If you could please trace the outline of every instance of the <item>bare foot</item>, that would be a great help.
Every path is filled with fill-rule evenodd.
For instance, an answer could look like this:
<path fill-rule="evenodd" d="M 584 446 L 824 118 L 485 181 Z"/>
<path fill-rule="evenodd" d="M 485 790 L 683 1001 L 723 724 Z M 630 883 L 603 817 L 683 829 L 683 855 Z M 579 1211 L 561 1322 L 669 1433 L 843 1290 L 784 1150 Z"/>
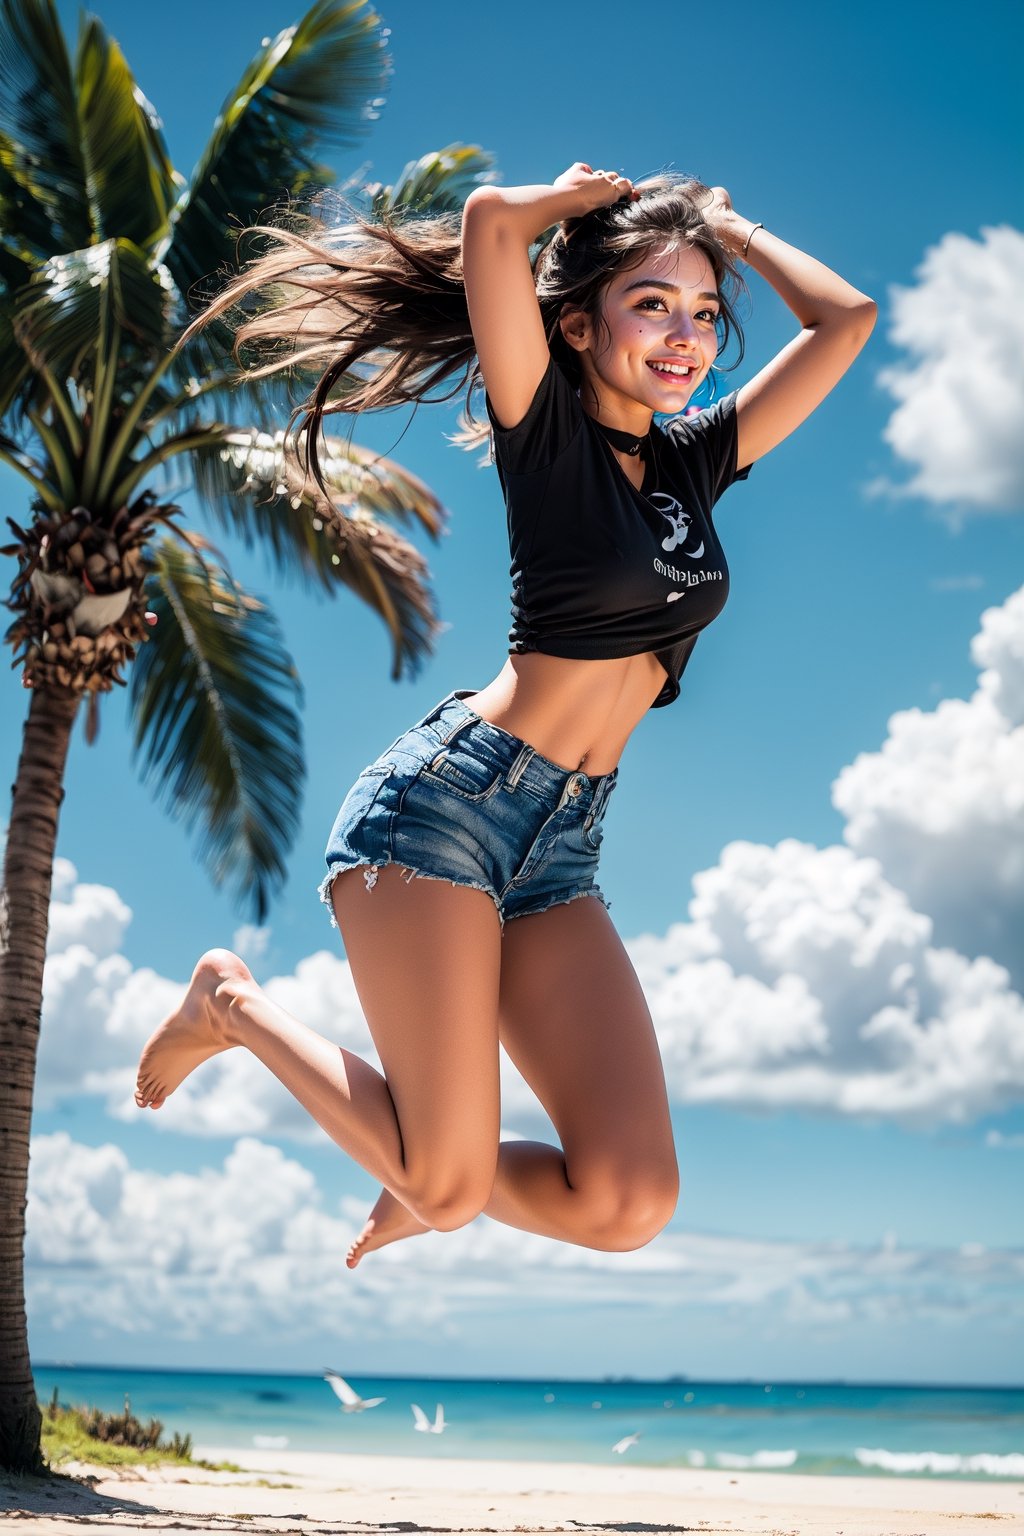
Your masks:
<path fill-rule="evenodd" d="M 165 1019 L 152 1035 L 143 1050 L 139 1067 L 135 1100 L 140 1108 L 158 1109 L 166 1099 L 199 1064 L 233 1044 L 226 1036 L 214 1000 L 218 985 L 227 980 L 252 981 L 251 973 L 239 958 L 227 950 L 211 950 L 202 956 L 195 969 L 187 992 L 179 1008 Z"/>
<path fill-rule="evenodd" d="M 416 1219 L 398 1199 L 385 1189 L 381 1193 L 360 1235 L 347 1251 L 346 1266 L 353 1270 L 366 1254 L 401 1239 L 422 1234 L 430 1229 Z"/>

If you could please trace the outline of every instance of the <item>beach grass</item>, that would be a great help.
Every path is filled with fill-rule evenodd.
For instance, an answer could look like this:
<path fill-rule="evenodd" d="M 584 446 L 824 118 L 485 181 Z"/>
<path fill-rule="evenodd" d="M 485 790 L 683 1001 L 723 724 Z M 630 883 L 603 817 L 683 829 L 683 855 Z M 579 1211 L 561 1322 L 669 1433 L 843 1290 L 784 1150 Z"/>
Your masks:
<path fill-rule="evenodd" d="M 49 1403 L 40 1405 L 42 1416 L 42 1449 L 50 1468 L 55 1470 L 71 1462 L 83 1462 L 105 1466 L 130 1466 L 171 1464 L 202 1467 L 208 1470 L 239 1471 L 239 1467 L 227 1462 L 212 1463 L 193 1459 L 191 1436 L 176 1433 L 169 1439 L 164 1439 L 162 1422 L 152 1418 L 145 1424 L 133 1413 L 127 1395 L 123 1412 L 110 1414 L 94 1408 L 61 1404 L 56 1388 Z"/>

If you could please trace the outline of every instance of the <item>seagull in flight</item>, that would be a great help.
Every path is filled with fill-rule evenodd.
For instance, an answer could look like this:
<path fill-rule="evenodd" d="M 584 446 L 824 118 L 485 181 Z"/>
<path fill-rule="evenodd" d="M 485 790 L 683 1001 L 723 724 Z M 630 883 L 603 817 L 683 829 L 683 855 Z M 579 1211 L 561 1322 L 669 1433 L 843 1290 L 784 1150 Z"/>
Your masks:
<path fill-rule="evenodd" d="M 441 1434 L 447 1426 L 444 1416 L 443 1405 L 437 1403 L 435 1417 L 433 1424 L 418 1404 L 411 1404 L 414 1421 L 414 1430 L 422 1432 L 436 1434 Z"/>
<path fill-rule="evenodd" d="M 633 1433 L 624 1437 L 615 1443 L 612 1448 L 613 1452 L 622 1455 L 628 1449 L 639 1441 L 640 1437 L 640 1433 Z"/>
<path fill-rule="evenodd" d="M 356 1413 L 376 1406 L 387 1400 L 382 1397 L 363 1399 L 339 1373 L 329 1369 L 324 1371 L 324 1377 L 340 1401 L 341 1411 L 345 1413 Z"/>

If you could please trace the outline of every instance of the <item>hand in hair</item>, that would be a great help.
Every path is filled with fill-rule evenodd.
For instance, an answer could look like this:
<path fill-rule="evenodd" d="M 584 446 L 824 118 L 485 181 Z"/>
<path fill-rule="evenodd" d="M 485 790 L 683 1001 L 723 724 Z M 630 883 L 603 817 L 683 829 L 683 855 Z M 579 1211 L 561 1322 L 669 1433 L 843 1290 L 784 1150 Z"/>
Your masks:
<path fill-rule="evenodd" d="M 710 200 L 700 208 L 704 221 L 729 252 L 734 255 L 741 251 L 744 238 L 749 226 L 747 221 L 743 221 L 734 208 L 728 191 L 722 185 L 709 188 Z"/>
<path fill-rule="evenodd" d="M 632 201 L 638 199 L 640 195 L 629 179 L 613 171 L 593 170 L 587 163 L 577 162 L 556 178 L 553 184 L 556 189 L 579 194 L 579 209 L 575 216 L 580 217 L 598 208 L 609 206 L 620 201 Z"/>

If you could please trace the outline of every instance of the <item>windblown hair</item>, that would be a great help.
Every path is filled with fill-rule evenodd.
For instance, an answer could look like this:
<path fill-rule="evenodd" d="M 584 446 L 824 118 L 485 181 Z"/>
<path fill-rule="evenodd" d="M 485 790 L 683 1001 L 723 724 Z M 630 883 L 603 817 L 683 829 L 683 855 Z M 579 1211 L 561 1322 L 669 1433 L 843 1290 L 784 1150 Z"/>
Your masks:
<path fill-rule="evenodd" d="M 311 383 L 310 393 L 293 414 L 307 469 L 327 495 L 317 445 L 325 416 L 450 398 L 467 390 L 468 443 L 486 432 L 475 428 L 471 399 L 481 380 L 462 276 L 461 219 L 456 213 L 428 216 L 387 214 L 375 222 L 349 209 L 350 221 L 334 227 L 311 215 L 292 215 L 287 223 L 256 225 L 243 233 L 262 248 L 214 298 L 185 334 L 184 340 L 216 319 L 224 320 L 235 332 L 235 358 L 250 378 L 288 371 Z M 743 336 L 734 305 L 745 285 L 730 257 L 701 214 L 711 191 L 695 179 L 665 174 L 636 184 L 641 198 L 600 209 L 561 225 L 534 256 L 536 288 L 546 335 L 554 358 L 574 387 L 582 381 L 579 356 L 562 337 L 558 319 L 566 309 L 582 309 L 600 322 L 602 292 L 616 272 L 637 265 L 649 253 L 663 254 L 685 245 L 703 252 L 712 267 L 721 298 L 718 356 L 735 334 L 742 358 Z"/>

